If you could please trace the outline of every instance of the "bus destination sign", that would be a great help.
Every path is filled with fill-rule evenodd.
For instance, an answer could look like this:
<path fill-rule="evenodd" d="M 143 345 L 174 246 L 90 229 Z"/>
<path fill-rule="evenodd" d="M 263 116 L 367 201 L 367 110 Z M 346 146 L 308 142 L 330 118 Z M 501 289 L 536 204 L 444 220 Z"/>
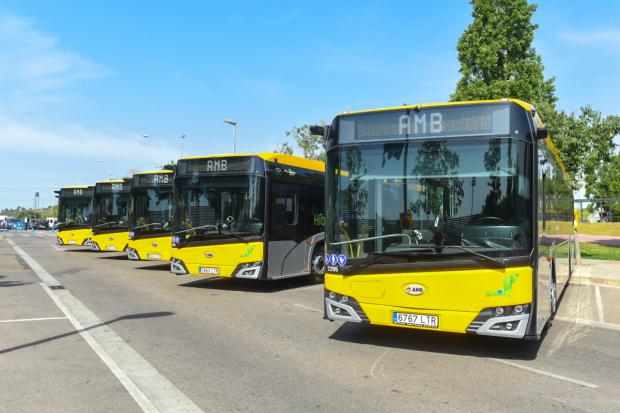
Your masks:
<path fill-rule="evenodd" d="M 510 119 L 510 106 L 506 104 L 493 104 L 487 105 L 452 106 L 424 108 L 417 110 L 390 110 L 341 116 L 339 126 L 339 143 L 347 143 L 364 140 L 407 139 L 427 137 L 491 135 L 504 135 L 509 133 Z"/>
<path fill-rule="evenodd" d="M 241 156 L 237 157 L 223 158 L 225 157 L 209 158 L 183 159 L 179 161 L 178 172 L 181 175 L 191 175 L 196 173 L 205 174 L 238 173 L 243 172 L 250 173 L 254 172 L 252 167 L 254 158 L 249 156 Z"/>

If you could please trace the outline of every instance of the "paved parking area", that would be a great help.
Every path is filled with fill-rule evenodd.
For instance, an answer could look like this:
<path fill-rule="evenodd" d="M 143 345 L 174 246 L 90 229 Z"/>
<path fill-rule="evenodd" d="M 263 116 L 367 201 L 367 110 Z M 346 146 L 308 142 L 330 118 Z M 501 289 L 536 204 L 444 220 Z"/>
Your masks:
<path fill-rule="evenodd" d="M 0 412 L 181 411 L 333 411 L 529 411 L 616 411 L 620 384 L 620 352 L 616 351 L 620 337 L 620 287 L 608 285 L 571 285 L 563 297 L 559 314 L 542 343 L 517 342 L 485 337 L 432 333 L 322 321 L 322 286 L 291 279 L 269 284 L 238 280 L 200 279 L 170 276 L 166 265 L 128 262 L 119 254 L 96 254 L 81 248 L 59 249 L 49 233 L 11 233 L 8 238 L 33 262 L 25 260 L 7 240 L 0 241 Z"/>

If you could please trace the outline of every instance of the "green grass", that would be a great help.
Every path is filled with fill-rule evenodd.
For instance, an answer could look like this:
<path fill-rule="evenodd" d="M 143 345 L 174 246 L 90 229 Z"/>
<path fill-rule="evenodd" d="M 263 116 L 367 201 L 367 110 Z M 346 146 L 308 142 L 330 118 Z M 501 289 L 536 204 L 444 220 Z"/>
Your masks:
<path fill-rule="evenodd" d="M 620 261 L 620 247 L 614 247 L 598 245 L 599 244 L 580 243 L 579 246 L 580 246 L 581 256 L 584 259 L 614 260 Z"/>
<path fill-rule="evenodd" d="M 603 235 L 620 236 L 620 222 L 592 223 L 585 223 L 579 222 L 577 228 L 578 234 L 591 235 Z M 572 222 L 561 221 L 559 224 L 560 230 L 559 234 L 566 234 L 570 232 L 572 228 Z"/>

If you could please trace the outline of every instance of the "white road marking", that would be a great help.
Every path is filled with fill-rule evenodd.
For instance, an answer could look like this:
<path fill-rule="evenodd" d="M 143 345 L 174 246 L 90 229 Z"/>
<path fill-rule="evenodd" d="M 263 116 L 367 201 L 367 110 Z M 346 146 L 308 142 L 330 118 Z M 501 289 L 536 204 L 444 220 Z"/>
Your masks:
<path fill-rule="evenodd" d="M 193 413 L 199 413 L 203 411 L 196 405 L 172 383 L 162 375 L 145 359 L 111 329 L 109 325 L 105 324 L 70 292 L 64 289 L 53 289 L 49 287 L 60 286 L 57 280 L 25 252 L 11 240 L 7 240 L 42 281 L 41 285 L 46 292 L 93 350 L 108 367 L 126 389 L 142 410 L 146 413 L 180 412 Z"/>
<path fill-rule="evenodd" d="M 603 284 L 593 283 L 589 283 L 591 282 L 586 283 L 580 282 L 581 283 L 571 281 L 570 285 L 587 286 L 596 286 L 600 287 L 616 289 L 620 289 L 620 286 Z"/>
<path fill-rule="evenodd" d="M 68 319 L 68 317 L 44 317 L 42 318 L 34 318 L 22 319 L 4 320 L 0 320 L 0 323 L 6 323 L 25 322 L 38 321 L 57 320 L 61 320 Z"/>
<path fill-rule="evenodd" d="M 52 245 L 53 248 L 59 251 L 64 251 L 64 250 L 55 245 Z"/>
<path fill-rule="evenodd" d="M 604 329 L 616 331 L 620 331 L 620 325 L 618 324 L 610 323 L 578 318 L 573 318 L 560 316 L 556 316 L 554 319 L 556 320 L 574 323 L 576 324 L 589 326 Z"/>
<path fill-rule="evenodd" d="M 323 311 L 321 310 L 316 309 L 311 307 L 299 304 L 294 304 L 294 306 L 310 311 L 316 312 L 319 313 L 323 313 Z"/>
<path fill-rule="evenodd" d="M 379 363 L 386 355 L 389 351 L 390 350 L 385 350 L 375 361 L 371 367 L 371 368 L 369 371 L 369 376 L 374 377 L 374 373 Z"/>
<path fill-rule="evenodd" d="M 601 295 L 600 288 L 601 287 L 597 286 L 595 288 L 595 295 L 598 313 L 598 321 L 603 322 L 604 322 L 604 315 L 602 299 Z"/>
<path fill-rule="evenodd" d="M 550 377 L 582 386 L 594 389 L 598 388 L 599 386 L 595 384 L 571 378 L 557 374 L 534 368 L 509 361 L 500 359 L 493 358 L 489 358 L 489 360 L 524 370 L 541 375 Z"/>

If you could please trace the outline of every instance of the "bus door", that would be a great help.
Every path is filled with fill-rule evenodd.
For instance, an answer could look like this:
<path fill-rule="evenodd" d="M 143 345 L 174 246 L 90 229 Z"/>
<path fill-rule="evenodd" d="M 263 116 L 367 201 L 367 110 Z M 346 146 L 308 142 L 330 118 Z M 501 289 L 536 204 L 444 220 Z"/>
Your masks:
<path fill-rule="evenodd" d="M 271 185 L 270 202 L 270 214 L 268 240 L 268 278 L 276 278 L 289 275 L 306 273 L 307 259 L 310 253 L 309 248 L 312 247 L 305 242 L 304 225 L 300 212 L 304 209 L 306 197 L 304 184 L 299 184 L 279 182 L 274 180 Z"/>

